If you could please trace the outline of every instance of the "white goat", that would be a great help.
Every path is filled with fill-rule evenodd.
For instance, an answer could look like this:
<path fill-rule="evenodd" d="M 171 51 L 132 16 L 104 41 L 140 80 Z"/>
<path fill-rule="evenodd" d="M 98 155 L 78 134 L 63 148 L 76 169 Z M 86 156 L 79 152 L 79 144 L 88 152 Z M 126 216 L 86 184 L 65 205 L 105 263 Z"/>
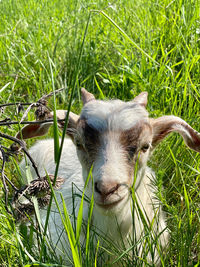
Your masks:
<path fill-rule="evenodd" d="M 133 187 L 139 205 L 148 225 L 152 227 L 152 235 L 160 238 L 158 242 L 162 248 L 166 247 L 169 233 L 166 229 L 165 216 L 152 190 L 151 181 L 154 175 L 151 169 L 146 166 L 147 161 L 152 150 L 165 136 L 172 132 L 177 132 L 182 135 L 187 145 L 192 149 L 200 152 L 200 135 L 180 118 L 173 116 L 166 116 L 155 119 L 149 118 L 145 107 L 147 103 L 147 92 L 142 93 L 129 102 L 125 102 L 118 100 L 102 101 L 96 100 L 92 94 L 82 89 L 83 108 L 80 117 L 70 112 L 67 134 L 70 138 L 65 138 L 58 175 L 66 180 L 59 191 L 63 194 L 69 213 L 73 213 L 74 208 L 77 217 L 81 197 L 75 197 L 75 209 L 72 199 L 72 183 L 82 191 L 92 166 L 92 178 L 89 182 L 86 193 L 88 198 L 94 197 L 94 204 L 91 225 L 97 234 L 101 245 L 104 238 L 111 240 L 113 245 L 117 246 L 121 250 L 129 247 L 133 238 L 133 232 L 136 233 L 136 242 L 138 242 L 145 233 L 145 227 L 139 214 L 138 206 L 133 204 L 131 189 Z M 54 141 L 51 139 L 38 142 L 30 149 L 30 153 L 37 165 L 40 175 L 45 175 L 45 170 L 49 174 L 53 175 L 55 171 L 54 154 Z M 58 212 L 52 212 L 49 224 L 49 233 L 61 253 L 66 250 L 67 238 L 61 235 L 63 226 Z M 49 124 L 37 126 L 27 126 L 22 129 L 23 138 L 27 138 L 42 135 L 48 131 Z M 83 221 L 88 222 L 89 202 L 84 202 Z M 142 256 L 142 241 L 139 246 L 138 253 L 135 257 Z M 46 211 L 42 210 L 40 215 L 45 222 Z M 148 262 L 152 262 L 151 253 L 147 254 Z M 66 112 L 58 111 L 58 119 Z M 31 167 L 32 177 L 36 177 L 35 171 Z M 21 164 L 21 168 L 25 170 L 25 160 Z M 81 232 L 82 240 L 84 240 L 84 231 Z M 52 210 L 57 211 L 54 203 Z M 137 163 L 137 175 L 135 178 L 136 168 Z"/>

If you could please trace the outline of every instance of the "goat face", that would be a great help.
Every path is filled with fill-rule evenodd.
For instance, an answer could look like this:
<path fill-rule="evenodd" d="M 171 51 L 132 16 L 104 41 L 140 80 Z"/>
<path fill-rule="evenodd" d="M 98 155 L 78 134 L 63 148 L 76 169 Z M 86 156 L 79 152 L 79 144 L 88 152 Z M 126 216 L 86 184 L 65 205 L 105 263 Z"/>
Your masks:
<path fill-rule="evenodd" d="M 97 206 L 104 210 L 119 210 L 129 198 L 129 191 L 133 184 L 137 188 L 140 184 L 141 180 L 144 175 L 146 164 L 151 148 L 153 148 L 166 136 L 172 132 L 177 132 L 182 135 L 187 145 L 194 150 L 200 152 L 200 135 L 183 120 L 174 116 L 165 116 L 155 119 L 150 119 L 145 108 L 147 101 L 147 93 L 144 92 L 137 96 L 130 102 L 126 103 L 120 100 L 102 101 L 95 100 L 94 96 L 82 88 L 82 98 L 84 105 L 80 117 L 75 120 L 69 120 L 69 127 L 66 134 L 70 135 L 77 148 L 77 153 L 82 166 L 84 179 L 86 180 L 92 167 L 94 191 L 94 199 Z M 135 166 L 138 161 L 137 177 L 135 174 Z M 90 194 L 93 191 L 90 185 Z"/>
<path fill-rule="evenodd" d="M 133 185 L 135 168 L 136 162 L 138 162 L 138 174 L 135 183 L 135 188 L 139 185 L 142 173 L 146 165 L 152 140 L 152 128 L 149 122 L 148 114 L 144 107 L 138 103 L 130 102 L 127 103 L 117 100 L 111 101 L 90 101 L 84 106 L 77 124 L 76 133 L 74 137 L 74 142 L 77 148 L 77 153 L 83 169 L 83 176 L 86 180 L 92 167 L 92 173 L 94 189 L 94 199 L 96 204 L 103 209 L 117 209 L 128 200 L 130 189 Z"/>

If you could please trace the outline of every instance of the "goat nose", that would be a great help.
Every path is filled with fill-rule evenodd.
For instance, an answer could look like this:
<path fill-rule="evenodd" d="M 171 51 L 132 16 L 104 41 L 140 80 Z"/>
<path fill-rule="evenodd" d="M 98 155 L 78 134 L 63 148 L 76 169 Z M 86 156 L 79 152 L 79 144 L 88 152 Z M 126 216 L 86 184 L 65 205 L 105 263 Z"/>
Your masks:
<path fill-rule="evenodd" d="M 95 191 L 101 195 L 103 196 L 107 196 L 116 192 L 119 187 L 119 184 L 115 183 L 107 183 L 107 184 L 100 182 L 95 182 Z"/>

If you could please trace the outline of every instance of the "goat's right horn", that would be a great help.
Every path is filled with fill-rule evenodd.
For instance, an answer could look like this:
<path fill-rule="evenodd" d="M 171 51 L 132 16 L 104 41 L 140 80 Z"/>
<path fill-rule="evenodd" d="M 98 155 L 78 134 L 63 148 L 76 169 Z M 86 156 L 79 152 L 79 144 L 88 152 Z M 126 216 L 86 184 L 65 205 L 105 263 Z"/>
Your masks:
<path fill-rule="evenodd" d="M 84 105 L 89 102 L 95 100 L 95 99 L 94 95 L 88 92 L 85 88 L 81 88 L 81 94 L 82 100 Z"/>

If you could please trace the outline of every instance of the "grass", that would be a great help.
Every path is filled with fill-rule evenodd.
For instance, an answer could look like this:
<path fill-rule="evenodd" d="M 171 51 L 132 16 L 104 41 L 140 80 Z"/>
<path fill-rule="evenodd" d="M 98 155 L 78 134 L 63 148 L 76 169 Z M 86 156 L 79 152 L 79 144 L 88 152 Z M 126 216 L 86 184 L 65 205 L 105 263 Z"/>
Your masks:
<path fill-rule="evenodd" d="M 84 87 L 101 99 L 106 98 L 119 98 L 123 100 L 129 100 L 142 91 L 146 90 L 149 94 L 148 111 L 152 117 L 171 114 L 181 117 L 199 132 L 200 112 L 200 21 L 199 17 L 200 5 L 199 0 L 155 1 L 136 0 L 101 1 L 56 1 L 22 1 L 1 0 L 0 5 L 0 103 L 23 101 L 33 102 L 54 88 L 66 87 L 65 91 L 56 98 L 56 107 L 67 109 L 71 94 L 71 109 L 76 112 L 81 111 L 80 87 Z M 156 150 L 149 163 L 156 172 L 158 191 L 158 196 L 166 210 L 171 239 L 167 255 L 163 262 L 164 266 L 198 266 L 200 262 L 200 218 L 199 171 L 200 159 L 199 155 L 185 147 L 180 136 L 174 134 L 165 140 Z M 38 262 L 39 256 L 20 243 L 20 239 L 11 216 L 6 213 L 2 200 L 0 204 L 0 266 L 24 266 L 31 262 L 29 254 Z M 19 184 L 18 174 L 13 162 L 7 163 L 6 174 Z M 1 120 L 8 116 L 15 120 L 19 118 L 14 108 L 7 108 L 1 116 Z M 2 127 L 1 131 L 14 136 L 18 129 L 18 125 L 11 128 Z M 45 264 L 56 260 L 47 255 Z M 28 118 L 33 120 L 33 113 L 29 113 Z M 95 247 L 93 256 L 95 261 L 95 256 L 98 251 Z M 1 140 L 1 144 L 8 145 L 7 141 Z M 29 145 L 34 141 L 28 141 Z"/>

